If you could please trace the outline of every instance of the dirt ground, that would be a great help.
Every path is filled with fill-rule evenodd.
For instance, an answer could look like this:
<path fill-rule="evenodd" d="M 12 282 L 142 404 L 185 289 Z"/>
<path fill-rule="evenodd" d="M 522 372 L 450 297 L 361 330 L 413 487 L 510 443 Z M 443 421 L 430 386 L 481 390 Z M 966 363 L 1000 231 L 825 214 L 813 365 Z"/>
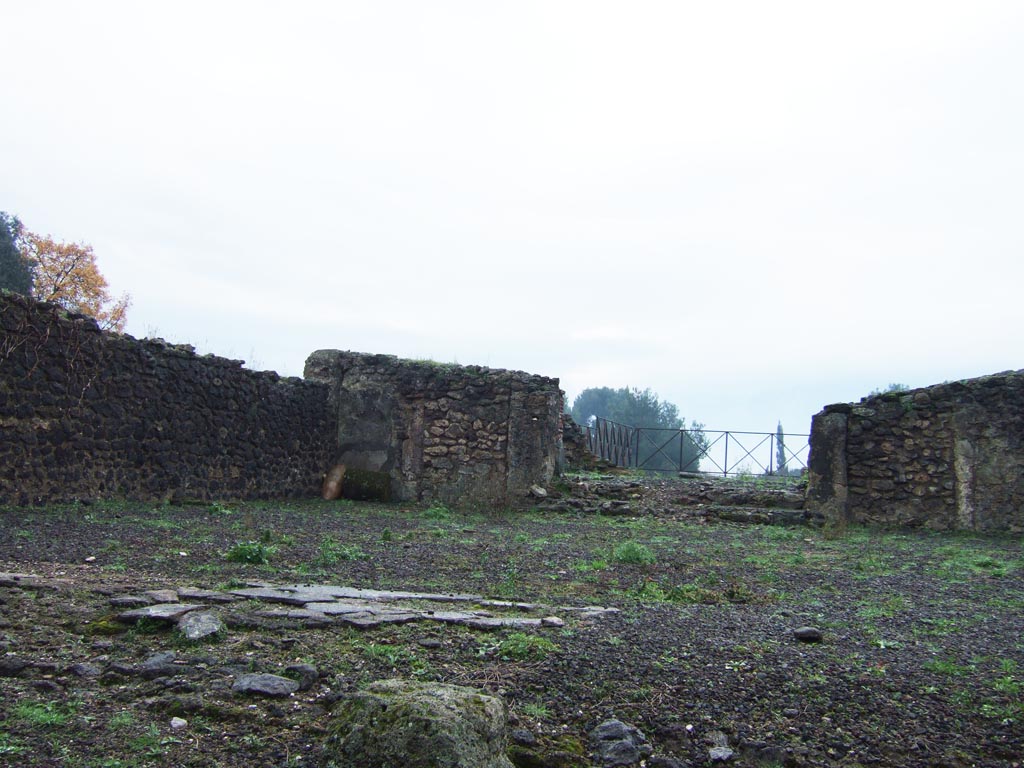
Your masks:
<path fill-rule="evenodd" d="M 604 719 L 617 718 L 644 731 L 658 757 L 697 767 L 710 764 L 710 747 L 728 743 L 731 766 L 1020 766 L 1024 760 L 1024 553 L 1020 539 L 711 522 L 685 484 L 661 482 L 622 493 L 612 516 L 583 511 L 454 512 L 440 506 L 329 502 L 168 505 L 116 503 L 0 509 L 0 572 L 24 576 L 0 576 L 0 766 L 328 766 L 321 746 L 337 700 L 373 680 L 401 677 L 474 686 L 506 699 L 519 740 L 518 765 L 590 766 L 586 734 Z M 542 604 L 533 613 L 563 616 L 565 625 L 490 630 L 422 621 L 369 628 L 258 614 L 263 607 L 244 599 L 217 607 L 227 628 L 204 640 L 188 641 L 168 622 L 120 622 L 112 598 L 190 586 L 226 593 L 252 582 L 328 584 L 378 589 L 473 593 L 489 598 Z M 235 692 L 232 683 L 248 671 L 301 677 L 296 665 L 316 668 L 305 689 L 281 699 Z M 620 610 L 594 617 L 567 610 L 592 604 Z M 821 642 L 801 642 L 793 630 L 807 626 L 821 630 Z"/>

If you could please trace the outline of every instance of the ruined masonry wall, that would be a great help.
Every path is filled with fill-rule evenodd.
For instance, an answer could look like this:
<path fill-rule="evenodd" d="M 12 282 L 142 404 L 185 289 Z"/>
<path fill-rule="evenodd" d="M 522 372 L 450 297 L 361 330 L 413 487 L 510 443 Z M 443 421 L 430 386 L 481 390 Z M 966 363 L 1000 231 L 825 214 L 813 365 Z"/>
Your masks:
<path fill-rule="evenodd" d="M 561 448 L 562 395 L 557 380 L 519 372 L 400 359 L 386 355 L 374 355 L 321 349 L 307 358 L 305 379 L 329 385 L 337 426 L 338 460 L 350 467 L 389 473 L 393 497 L 404 500 L 440 501 L 455 504 L 508 504 L 526 495 L 531 485 L 549 481 L 555 472 Z"/>
<path fill-rule="evenodd" d="M 813 418 L 809 470 L 808 506 L 824 513 L 827 519 L 900 527 L 925 527 L 942 530 L 971 530 L 991 532 L 1024 532 L 1024 370 L 862 399 L 861 403 L 830 405 Z"/>
<path fill-rule="evenodd" d="M 327 386 L 241 368 L 242 362 L 195 354 L 193 348 L 101 332 L 93 320 L 15 295 L 0 295 L 0 504 L 32 504 L 87 498 L 171 499 L 256 498 L 316 495 L 324 469 L 333 457 L 336 428 L 327 403 Z"/>

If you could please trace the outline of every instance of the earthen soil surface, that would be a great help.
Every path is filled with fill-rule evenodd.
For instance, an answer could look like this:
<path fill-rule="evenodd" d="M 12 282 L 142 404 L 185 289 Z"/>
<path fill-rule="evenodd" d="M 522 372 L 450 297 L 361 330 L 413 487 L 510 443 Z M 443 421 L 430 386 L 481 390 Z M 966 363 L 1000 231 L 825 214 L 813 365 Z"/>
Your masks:
<path fill-rule="evenodd" d="M 524 765 L 588 765 L 587 732 L 609 717 L 640 727 L 659 756 L 697 767 L 709 764 L 711 747 L 727 742 L 732 766 L 1020 766 L 1024 755 L 1024 565 L 1020 540 L 925 533 L 888 533 L 709 522 L 683 486 L 659 482 L 624 494 L 638 514 L 499 512 L 456 513 L 439 507 L 329 502 L 160 506 L 130 503 L 0 510 L 0 572 L 32 575 L 0 585 L 0 766 L 327 766 L 322 744 L 336 700 L 376 679 L 402 677 L 472 686 L 505 697 L 516 727 L 537 739 L 516 758 Z M 468 593 L 547 606 L 610 606 L 620 612 L 597 616 L 563 614 L 564 626 L 482 629 L 423 622 L 366 628 L 257 616 L 259 605 L 243 600 L 217 607 L 227 629 L 211 638 L 191 643 L 163 622 L 119 623 L 110 599 L 157 589 L 199 587 L 225 593 L 251 582 L 330 584 L 375 589 Z M 306 665 L 307 689 L 279 699 L 232 691 L 233 681 L 250 672 L 297 676 L 295 665 Z M 241 542 L 268 562 L 233 562 L 226 557 Z M 821 630 L 821 643 L 801 642 L 793 631 L 807 625 Z"/>

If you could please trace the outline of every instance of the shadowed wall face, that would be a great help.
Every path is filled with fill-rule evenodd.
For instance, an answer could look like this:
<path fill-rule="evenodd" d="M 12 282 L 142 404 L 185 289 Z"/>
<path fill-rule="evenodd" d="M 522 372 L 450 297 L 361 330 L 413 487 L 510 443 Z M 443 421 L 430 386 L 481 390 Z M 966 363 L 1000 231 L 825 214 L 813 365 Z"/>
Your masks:
<path fill-rule="evenodd" d="M 557 380 L 518 372 L 399 359 L 392 357 L 321 349 L 307 358 L 305 379 L 330 386 L 332 408 L 336 414 L 338 461 L 355 468 L 386 472 L 391 476 L 393 497 L 404 500 L 434 500 L 455 504 L 508 504 L 527 494 L 531 485 L 546 483 L 554 475 L 561 447 L 561 411 L 563 399 Z"/>
<path fill-rule="evenodd" d="M 243 369 L 241 361 L 196 355 L 192 347 L 101 332 L 93 319 L 68 314 L 57 307 L 12 295 L 0 296 L 0 503 L 25 504 L 96 498 L 166 499 L 273 498 L 315 495 L 333 451 L 335 429 L 326 386 Z"/>
<path fill-rule="evenodd" d="M 858 403 L 828 406 L 813 418 L 807 506 L 831 520 L 902 527 L 926 527 L 939 530 L 971 530 L 987 532 L 1024 532 L 1024 372 L 1018 371 L 867 398 Z"/>

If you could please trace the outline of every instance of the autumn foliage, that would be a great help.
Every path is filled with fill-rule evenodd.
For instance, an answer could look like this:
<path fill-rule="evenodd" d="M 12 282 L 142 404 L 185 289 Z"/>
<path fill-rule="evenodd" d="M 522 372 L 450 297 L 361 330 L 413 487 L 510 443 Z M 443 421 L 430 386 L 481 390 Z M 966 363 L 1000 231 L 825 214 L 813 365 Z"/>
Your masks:
<path fill-rule="evenodd" d="M 86 244 L 57 242 L 49 236 L 45 237 L 25 231 L 20 244 L 23 255 L 33 266 L 34 275 L 32 294 L 36 299 L 55 303 L 71 311 L 93 316 L 104 330 L 123 331 L 126 321 L 126 314 L 132 300 L 127 293 L 116 299 L 110 295 L 108 283 L 98 269 L 92 247 Z"/>

